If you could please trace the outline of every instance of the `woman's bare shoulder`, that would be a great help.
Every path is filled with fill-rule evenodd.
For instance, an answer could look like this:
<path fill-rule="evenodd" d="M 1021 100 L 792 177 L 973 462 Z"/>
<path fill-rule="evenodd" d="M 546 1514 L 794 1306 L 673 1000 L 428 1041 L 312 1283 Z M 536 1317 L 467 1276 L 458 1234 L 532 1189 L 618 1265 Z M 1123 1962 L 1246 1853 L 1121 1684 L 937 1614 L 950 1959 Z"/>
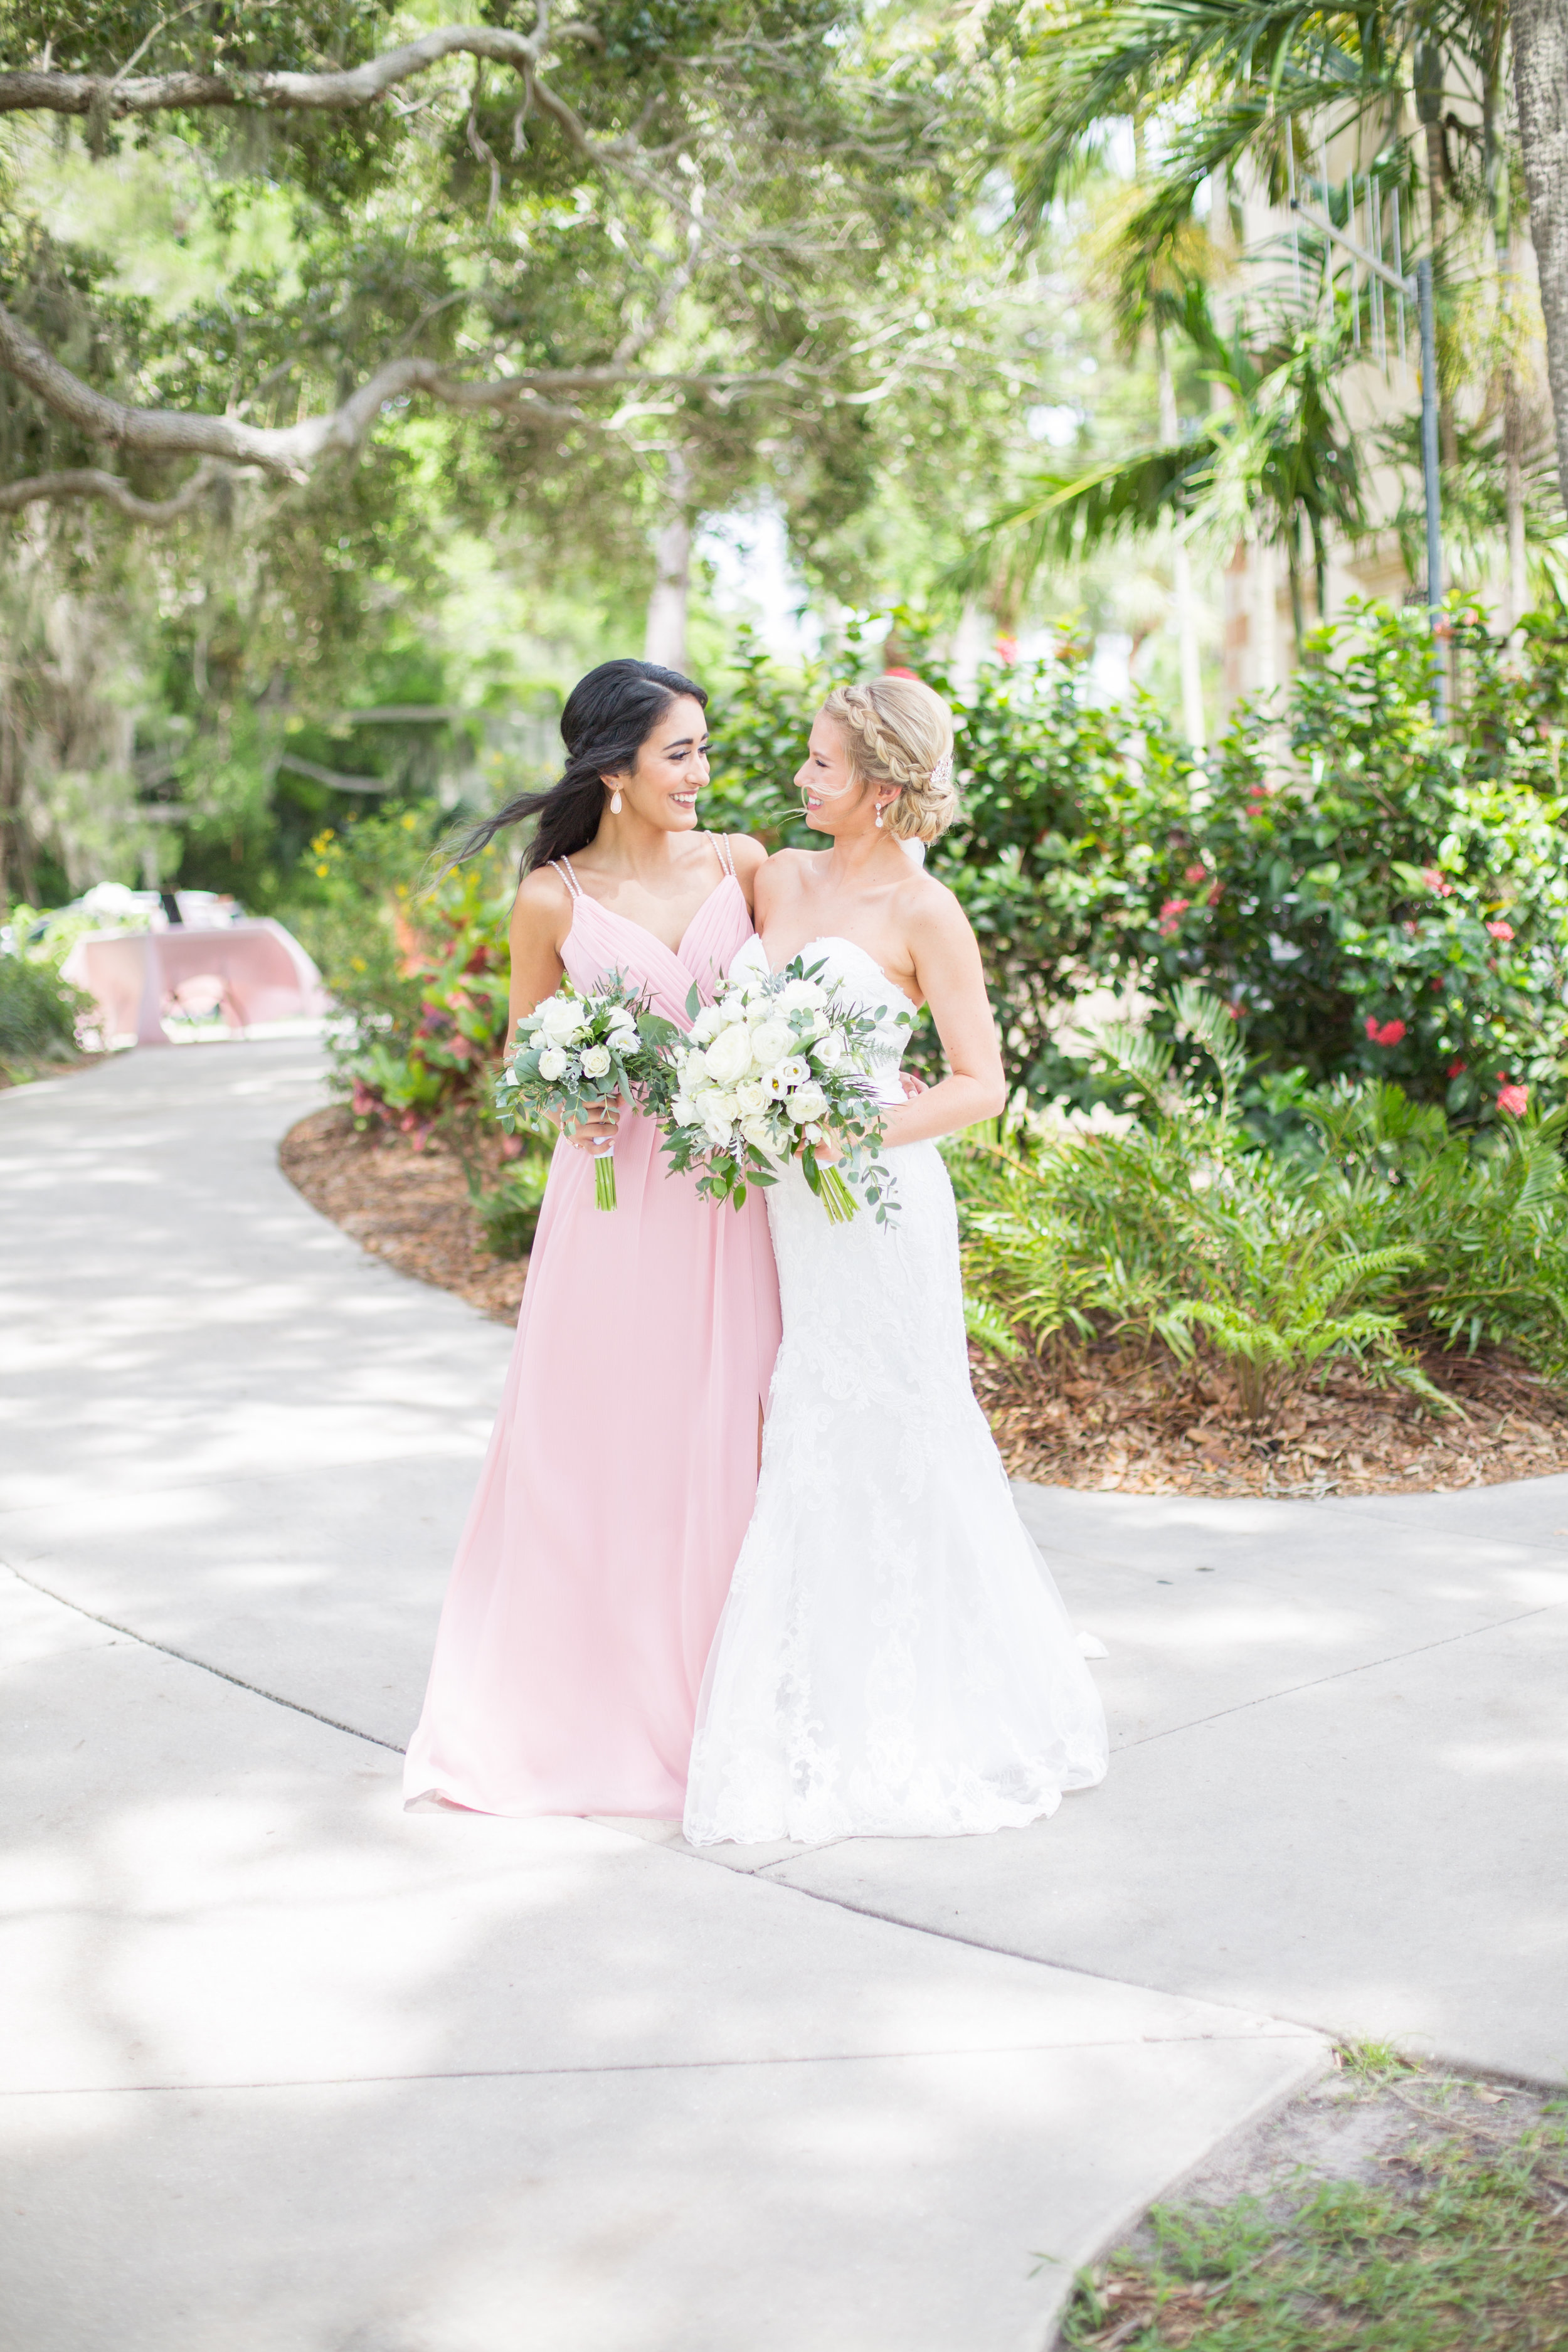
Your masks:
<path fill-rule="evenodd" d="M 571 894 L 562 877 L 547 865 L 524 874 L 520 880 L 510 918 L 511 928 L 537 935 L 548 931 L 552 938 L 562 927 L 563 919 L 570 920 Z"/>

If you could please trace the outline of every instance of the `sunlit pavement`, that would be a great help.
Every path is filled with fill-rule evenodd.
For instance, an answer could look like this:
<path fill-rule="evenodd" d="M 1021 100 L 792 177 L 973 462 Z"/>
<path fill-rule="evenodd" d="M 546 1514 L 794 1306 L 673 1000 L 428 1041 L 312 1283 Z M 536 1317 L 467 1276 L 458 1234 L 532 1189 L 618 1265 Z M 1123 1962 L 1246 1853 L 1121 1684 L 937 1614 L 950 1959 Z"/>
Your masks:
<path fill-rule="evenodd" d="M 40 2352 L 1004 2352 L 1043 2345 L 1073 2267 L 1232 2129 L 1314 2075 L 1329 2032 L 1365 2034 L 1500 2070 L 1554 2076 L 1563 2063 L 1568 1481 L 1349 1504 L 1207 1504 L 1019 1490 L 1080 1622 L 1100 1635 L 1118 1749 L 1109 1782 L 1027 1833 L 689 1856 L 672 1828 L 401 1812 L 397 1753 L 416 1712 L 445 1576 L 501 1379 L 510 1334 L 379 1265 L 309 1210 L 275 1168 L 277 1139 L 321 1097 L 318 1047 L 292 1041 L 156 1050 L 0 1098 L 5 1410 L 0 1555 L 6 1682 L 0 2105 L 8 2224 L 0 2251 L 0 2342 Z"/>

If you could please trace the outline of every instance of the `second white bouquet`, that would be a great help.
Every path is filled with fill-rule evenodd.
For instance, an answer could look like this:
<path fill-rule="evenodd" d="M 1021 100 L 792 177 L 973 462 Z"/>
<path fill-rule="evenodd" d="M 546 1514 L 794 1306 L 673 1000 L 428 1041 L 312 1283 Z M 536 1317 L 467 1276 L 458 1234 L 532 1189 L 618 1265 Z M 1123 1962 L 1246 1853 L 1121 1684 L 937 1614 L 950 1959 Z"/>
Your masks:
<path fill-rule="evenodd" d="M 825 984 L 799 956 L 777 972 L 735 982 L 700 1011 L 692 998 L 690 1032 L 667 1051 L 664 1075 L 650 1090 L 647 1108 L 662 1128 L 673 1173 L 700 1166 L 700 1192 L 740 1208 L 750 1185 L 771 1185 L 794 1158 L 832 1223 L 846 1222 L 864 1202 L 883 1223 L 897 1214 L 897 1195 L 889 1171 L 879 1157 L 882 1143 L 881 1110 L 868 1083 L 878 1016 L 837 1000 L 838 983 Z M 819 1161 L 816 1147 L 830 1139 L 837 1148 L 839 1161 Z"/>

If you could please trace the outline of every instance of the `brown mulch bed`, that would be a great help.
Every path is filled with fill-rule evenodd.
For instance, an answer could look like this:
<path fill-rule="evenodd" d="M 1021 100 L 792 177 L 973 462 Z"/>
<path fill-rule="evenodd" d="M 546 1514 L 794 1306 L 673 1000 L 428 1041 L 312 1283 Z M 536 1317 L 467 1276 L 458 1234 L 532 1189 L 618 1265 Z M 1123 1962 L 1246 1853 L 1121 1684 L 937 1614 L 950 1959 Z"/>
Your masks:
<path fill-rule="evenodd" d="M 1185 1373 L 1168 1358 L 1148 1362 L 1108 1348 L 1003 1366 L 971 1350 L 974 1384 L 1010 1474 L 1037 1481 L 1102 1491 L 1228 1496 L 1306 1496 L 1447 1490 L 1568 1470 L 1568 1397 L 1500 1350 L 1482 1349 L 1472 1357 L 1434 1350 L 1423 1359 L 1427 1376 L 1462 1410 L 1436 1415 L 1398 1390 L 1378 1388 L 1343 1367 L 1284 1407 L 1272 1434 L 1255 1438 L 1242 1424 L 1224 1370 L 1201 1365 Z"/>
<path fill-rule="evenodd" d="M 973 1381 L 1010 1474 L 1089 1490 L 1208 1496 L 1302 1496 L 1446 1490 L 1568 1470 L 1568 1398 L 1499 1350 L 1427 1356 L 1426 1372 L 1463 1411 L 1438 1418 L 1396 1391 L 1377 1389 L 1344 1369 L 1288 1406 L 1273 1436 L 1255 1439 L 1242 1427 L 1228 1383 L 1216 1367 L 1183 1372 L 1169 1360 L 1142 1361 L 1109 1348 L 1003 1365 L 973 1351 Z M 358 1133 L 348 1110 L 335 1106 L 300 1120 L 279 1146 L 280 1166 L 312 1205 L 400 1272 L 454 1292 L 493 1319 L 514 1323 L 526 1278 L 527 1260 L 497 1261 L 485 1251 L 459 1158 L 437 1138 L 416 1152 L 404 1137 Z M 500 1138 L 489 1135 L 479 1149 L 480 1181 L 491 1184 L 501 1164 Z"/>
<path fill-rule="evenodd" d="M 514 1324 L 526 1279 L 527 1259 L 500 1260 L 489 1255 L 472 1207 L 461 1159 L 437 1137 L 417 1152 L 401 1134 L 359 1133 L 348 1109 L 334 1106 L 304 1118 L 284 1139 L 278 1154 L 282 1171 L 317 1210 L 401 1273 L 454 1292 L 492 1319 Z M 492 1185 L 501 1164 L 500 1137 L 487 1135 L 477 1150 L 477 1165 L 482 1183 Z"/>

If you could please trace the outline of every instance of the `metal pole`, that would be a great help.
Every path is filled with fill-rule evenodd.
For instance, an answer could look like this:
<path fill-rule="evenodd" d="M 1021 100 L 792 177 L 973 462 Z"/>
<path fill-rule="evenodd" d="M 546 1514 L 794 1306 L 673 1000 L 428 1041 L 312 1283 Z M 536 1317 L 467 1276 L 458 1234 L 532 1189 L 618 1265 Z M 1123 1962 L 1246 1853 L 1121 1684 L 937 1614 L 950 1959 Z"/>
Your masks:
<path fill-rule="evenodd" d="M 1437 372 L 1432 264 L 1429 257 L 1422 257 L 1416 267 L 1422 368 L 1421 443 L 1426 509 L 1428 604 L 1434 633 L 1433 681 L 1433 711 L 1437 725 L 1446 724 L 1447 698 L 1447 664 L 1436 631 L 1441 615 L 1443 591 L 1443 562 L 1441 535 Z"/>

